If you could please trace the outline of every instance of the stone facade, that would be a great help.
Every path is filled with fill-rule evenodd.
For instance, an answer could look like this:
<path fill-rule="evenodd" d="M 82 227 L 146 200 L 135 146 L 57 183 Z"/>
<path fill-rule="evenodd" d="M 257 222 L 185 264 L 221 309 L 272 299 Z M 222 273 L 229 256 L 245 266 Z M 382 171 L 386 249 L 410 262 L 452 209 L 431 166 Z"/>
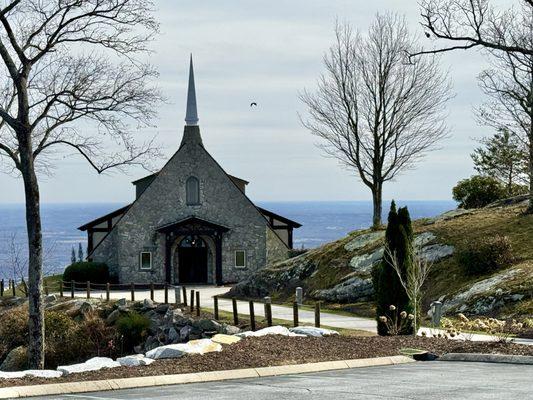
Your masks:
<path fill-rule="evenodd" d="M 271 262 L 287 258 L 288 246 L 272 231 L 267 220 L 204 148 L 198 126 L 186 126 L 181 146 L 168 162 L 93 251 L 90 256 L 92 260 L 107 263 L 120 282 L 164 282 L 167 268 L 167 246 L 170 246 L 170 283 L 179 283 L 177 253 L 175 248 L 184 235 L 178 236 L 172 243 L 167 244 L 165 235 L 158 231 L 159 227 L 194 217 L 220 225 L 228 229 L 221 237 L 221 253 L 222 283 L 236 282 Z M 208 283 L 215 283 L 215 267 L 217 254 L 214 237 L 201 236 L 207 245 Z M 196 205 L 186 205 L 186 180 L 192 176 L 200 181 L 200 202 Z M 141 269 L 140 252 L 150 252 L 152 256 L 152 269 Z M 237 267 L 235 261 L 235 251 L 245 251 L 246 267 Z"/>

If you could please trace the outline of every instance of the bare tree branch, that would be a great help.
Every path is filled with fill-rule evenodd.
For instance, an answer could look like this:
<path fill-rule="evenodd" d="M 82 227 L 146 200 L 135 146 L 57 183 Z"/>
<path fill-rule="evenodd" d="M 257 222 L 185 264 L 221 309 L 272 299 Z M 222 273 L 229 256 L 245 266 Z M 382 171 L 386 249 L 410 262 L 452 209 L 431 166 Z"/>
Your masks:
<path fill-rule="evenodd" d="M 326 154 L 339 160 L 342 165 L 355 171 L 363 183 L 372 190 L 374 205 L 374 227 L 381 224 L 381 200 L 383 184 L 395 178 L 399 173 L 414 166 L 427 151 L 435 148 L 436 143 L 448 135 L 444 122 L 444 107 L 450 96 L 450 84 L 446 74 L 439 70 L 438 61 L 435 57 L 419 59 L 409 63 L 407 53 L 417 49 L 416 39 L 410 36 L 404 19 L 392 14 L 378 15 L 365 38 L 346 25 L 336 25 L 336 41 L 324 58 L 326 72 L 319 78 L 317 93 L 303 92 L 301 98 L 308 108 L 309 118 L 300 120 L 309 131 L 323 140 L 319 145 Z"/>

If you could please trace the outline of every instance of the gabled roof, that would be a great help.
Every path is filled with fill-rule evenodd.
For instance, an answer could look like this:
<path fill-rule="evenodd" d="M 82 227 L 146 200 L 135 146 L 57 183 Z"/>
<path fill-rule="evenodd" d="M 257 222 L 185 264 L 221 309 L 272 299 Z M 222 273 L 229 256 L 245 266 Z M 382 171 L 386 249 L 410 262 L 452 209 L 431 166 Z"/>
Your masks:
<path fill-rule="evenodd" d="M 221 232 L 225 232 L 229 231 L 229 228 L 207 220 L 194 216 L 189 216 L 189 217 L 182 219 L 172 223 L 166 224 L 156 228 L 157 231 L 164 233 L 170 232 L 179 227 L 191 224 L 200 224 Z"/>
<path fill-rule="evenodd" d="M 140 182 L 150 178 L 154 178 L 158 175 L 159 171 L 158 172 L 148 175 L 131 182 L 133 185 L 137 185 Z M 245 184 L 243 185 L 248 185 L 249 183 L 249 181 L 244 180 L 244 179 L 233 176 L 229 174 L 227 174 L 229 178 L 233 180 L 235 183 L 235 181 Z"/>
<path fill-rule="evenodd" d="M 260 207 L 257 207 L 260 212 L 264 215 L 268 217 L 271 217 L 289 225 L 295 228 L 298 228 L 302 226 L 301 224 L 295 221 L 289 219 L 280 215 Z"/>
<path fill-rule="evenodd" d="M 101 223 L 107 221 L 107 220 L 121 215 L 128 210 L 131 205 L 132 204 L 129 204 L 125 206 L 118 209 L 98 218 L 91 221 L 77 228 L 78 229 L 82 231 L 86 231 L 89 228 L 93 226 Z"/>

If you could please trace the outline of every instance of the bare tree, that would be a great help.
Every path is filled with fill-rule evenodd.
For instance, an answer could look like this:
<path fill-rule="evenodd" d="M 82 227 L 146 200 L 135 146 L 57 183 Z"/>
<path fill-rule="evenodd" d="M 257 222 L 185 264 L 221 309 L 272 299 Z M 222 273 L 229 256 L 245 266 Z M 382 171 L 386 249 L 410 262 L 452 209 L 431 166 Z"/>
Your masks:
<path fill-rule="evenodd" d="M 485 50 L 490 55 L 494 68 L 481 74 L 480 79 L 481 87 L 492 101 L 480 109 L 479 114 L 483 123 L 500 129 L 507 128 L 514 134 L 521 138 L 529 153 L 530 197 L 528 212 L 533 213 L 533 127 L 533 0 L 519 0 L 519 6 L 512 6 L 505 10 L 499 10 L 488 0 L 424 0 L 421 4 L 422 25 L 426 30 L 426 36 L 454 44 L 450 46 L 411 53 L 411 57 L 423 54 L 431 54 L 462 49 L 479 48 Z"/>
<path fill-rule="evenodd" d="M 449 42 L 451 45 L 432 49 L 421 50 L 411 53 L 412 55 L 431 54 L 457 50 L 464 50 L 474 48 L 489 49 L 533 56 L 533 49 L 528 43 L 524 43 L 520 34 L 520 22 L 516 21 L 519 14 L 529 15 L 533 14 L 533 0 L 519 0 L 520 5 L 518 10 L 514 5 L 504 10 L 497 9 L 490 0 L 424 0 L 420 2 L 421 8 L 422 25 L 425 30 L 426 37 Z"/>
<path fill-rule="evenodd" d="M 518 139 L 526 150 L 528 163 L 529 201 L 528 212 L 533 214 L 533 54 L 526 54 L 514 52 L 491 51 L 491 61 L 493 68 L 481 73 L 479 78 L 481 89 L 491 99 L 477 110 L 478 118 L 482 123 L 500 130 L 507 130 Z M 521 18 L 518 25 L 522 28 L 515 30 L 516 40 L 533 49 L 533 7 L 529 14 L 525 13 L 515 18 Z"/>
<path fill-rule="evenodd" d="M 411 243 L 410 248 L 406 253 L 409 259 L 402 263 L 398 258 L 396 252 L 392 252 L 389 248 L 385 248 L 385 252 L 391 261 L 391 264 L 397 275 L 402 286 L 405 290 L 408 297 L 413 306 L 413 312 L 414 334 L 416 337 L 418 324 L 418 319 L 420 311 L 420 306 L 423 294 L 423 287 L 431 271 L 433 264 L 423 256 L 422 248 L 417 248 Z M 402 267 L 405 264 L 409 265 L 405 273 Z"/>
<path fill-rule="evenodd" d="M 401 172 L 412 167 L 429 150 L 433 149 L 436 143 L 448 134 L 444 122 L 444 107 L 450 96 L 450 85 L 446 74 L 440 71 L 436 57 L 420 58 L 409 64 L 407 54 L 418 49 L 416 38 L 410 36 L 404 18 L 393 14 L 377 15 L 366 37 L 354 32 L 348 24 L 336 24 L 336 41 L 324 58 L 326 72 L 320 77 L 316 94 L 305 91 L 301 96 L 302 101 L 308 106 L 309 118 L 301 121 L 313 134 L 324 140 L 319 146 L 329 155 L 338 159 L 342 165 L 356 172 L 363 183 L 371 190 L 373 199 L 373 224 L 375 228 L 381 225 L 383 184 L 394 178 Z"/>
<path fill-rule="evenodd" d="M 147 45 L 159 27 L 153 16 L 151 0 L 12 0 L 2 2 L 0 9 L 0 56 L 4 69 L 0 83 L 0 158 L 4 167 L 21 175 L 24 183 L 28 242 L 29 328 L 29 364 L 31 368 L 42 368 L 44 364 L 44 328 L 42 299 L 43 257 L 38 170 L 50 171 L 55 156 L 65 149 L 79 153 L 98 173 L 132 164 L 141 164 L 157 154 L 150 141 L 136 146 L 128 127 L 131 121 L 141 127 L 147 125 L 154 115 L 153 107 L 160 99 L 160 94 L 150 83 L 157 73 L 139 58 L 147 50 Z"/>

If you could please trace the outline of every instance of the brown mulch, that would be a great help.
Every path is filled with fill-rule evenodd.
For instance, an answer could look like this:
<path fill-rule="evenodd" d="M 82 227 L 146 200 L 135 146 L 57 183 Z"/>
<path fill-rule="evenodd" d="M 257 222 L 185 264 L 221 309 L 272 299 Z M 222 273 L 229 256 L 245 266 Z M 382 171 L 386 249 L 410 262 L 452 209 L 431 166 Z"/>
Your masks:
<path fill-rule="evenodd" d="M 271 335 L 257 338 L 248 338 L 230 346 L 224 346 L 223 352 L 200 355 L 191 355 L 176 359 L 158 360 L 149 366 L 137 367 L 122 367 L 91 372 L 74 374 L 56 379 L 26 378 L 22 379 L 0 380 L 0 387 L 108 379 L 197 372 L 247 368 L 326 361 L 398 355 L 401 348 L 413 348 L 426 350 L 439 355 L 452 352 L 460 352 L 523 355 L 533 356 L 533 346 L 487 342 L 464 342 L 442 339 L 404 337 L 356 337 L 336 336 L 321 338 L 284 337 Z"/>

